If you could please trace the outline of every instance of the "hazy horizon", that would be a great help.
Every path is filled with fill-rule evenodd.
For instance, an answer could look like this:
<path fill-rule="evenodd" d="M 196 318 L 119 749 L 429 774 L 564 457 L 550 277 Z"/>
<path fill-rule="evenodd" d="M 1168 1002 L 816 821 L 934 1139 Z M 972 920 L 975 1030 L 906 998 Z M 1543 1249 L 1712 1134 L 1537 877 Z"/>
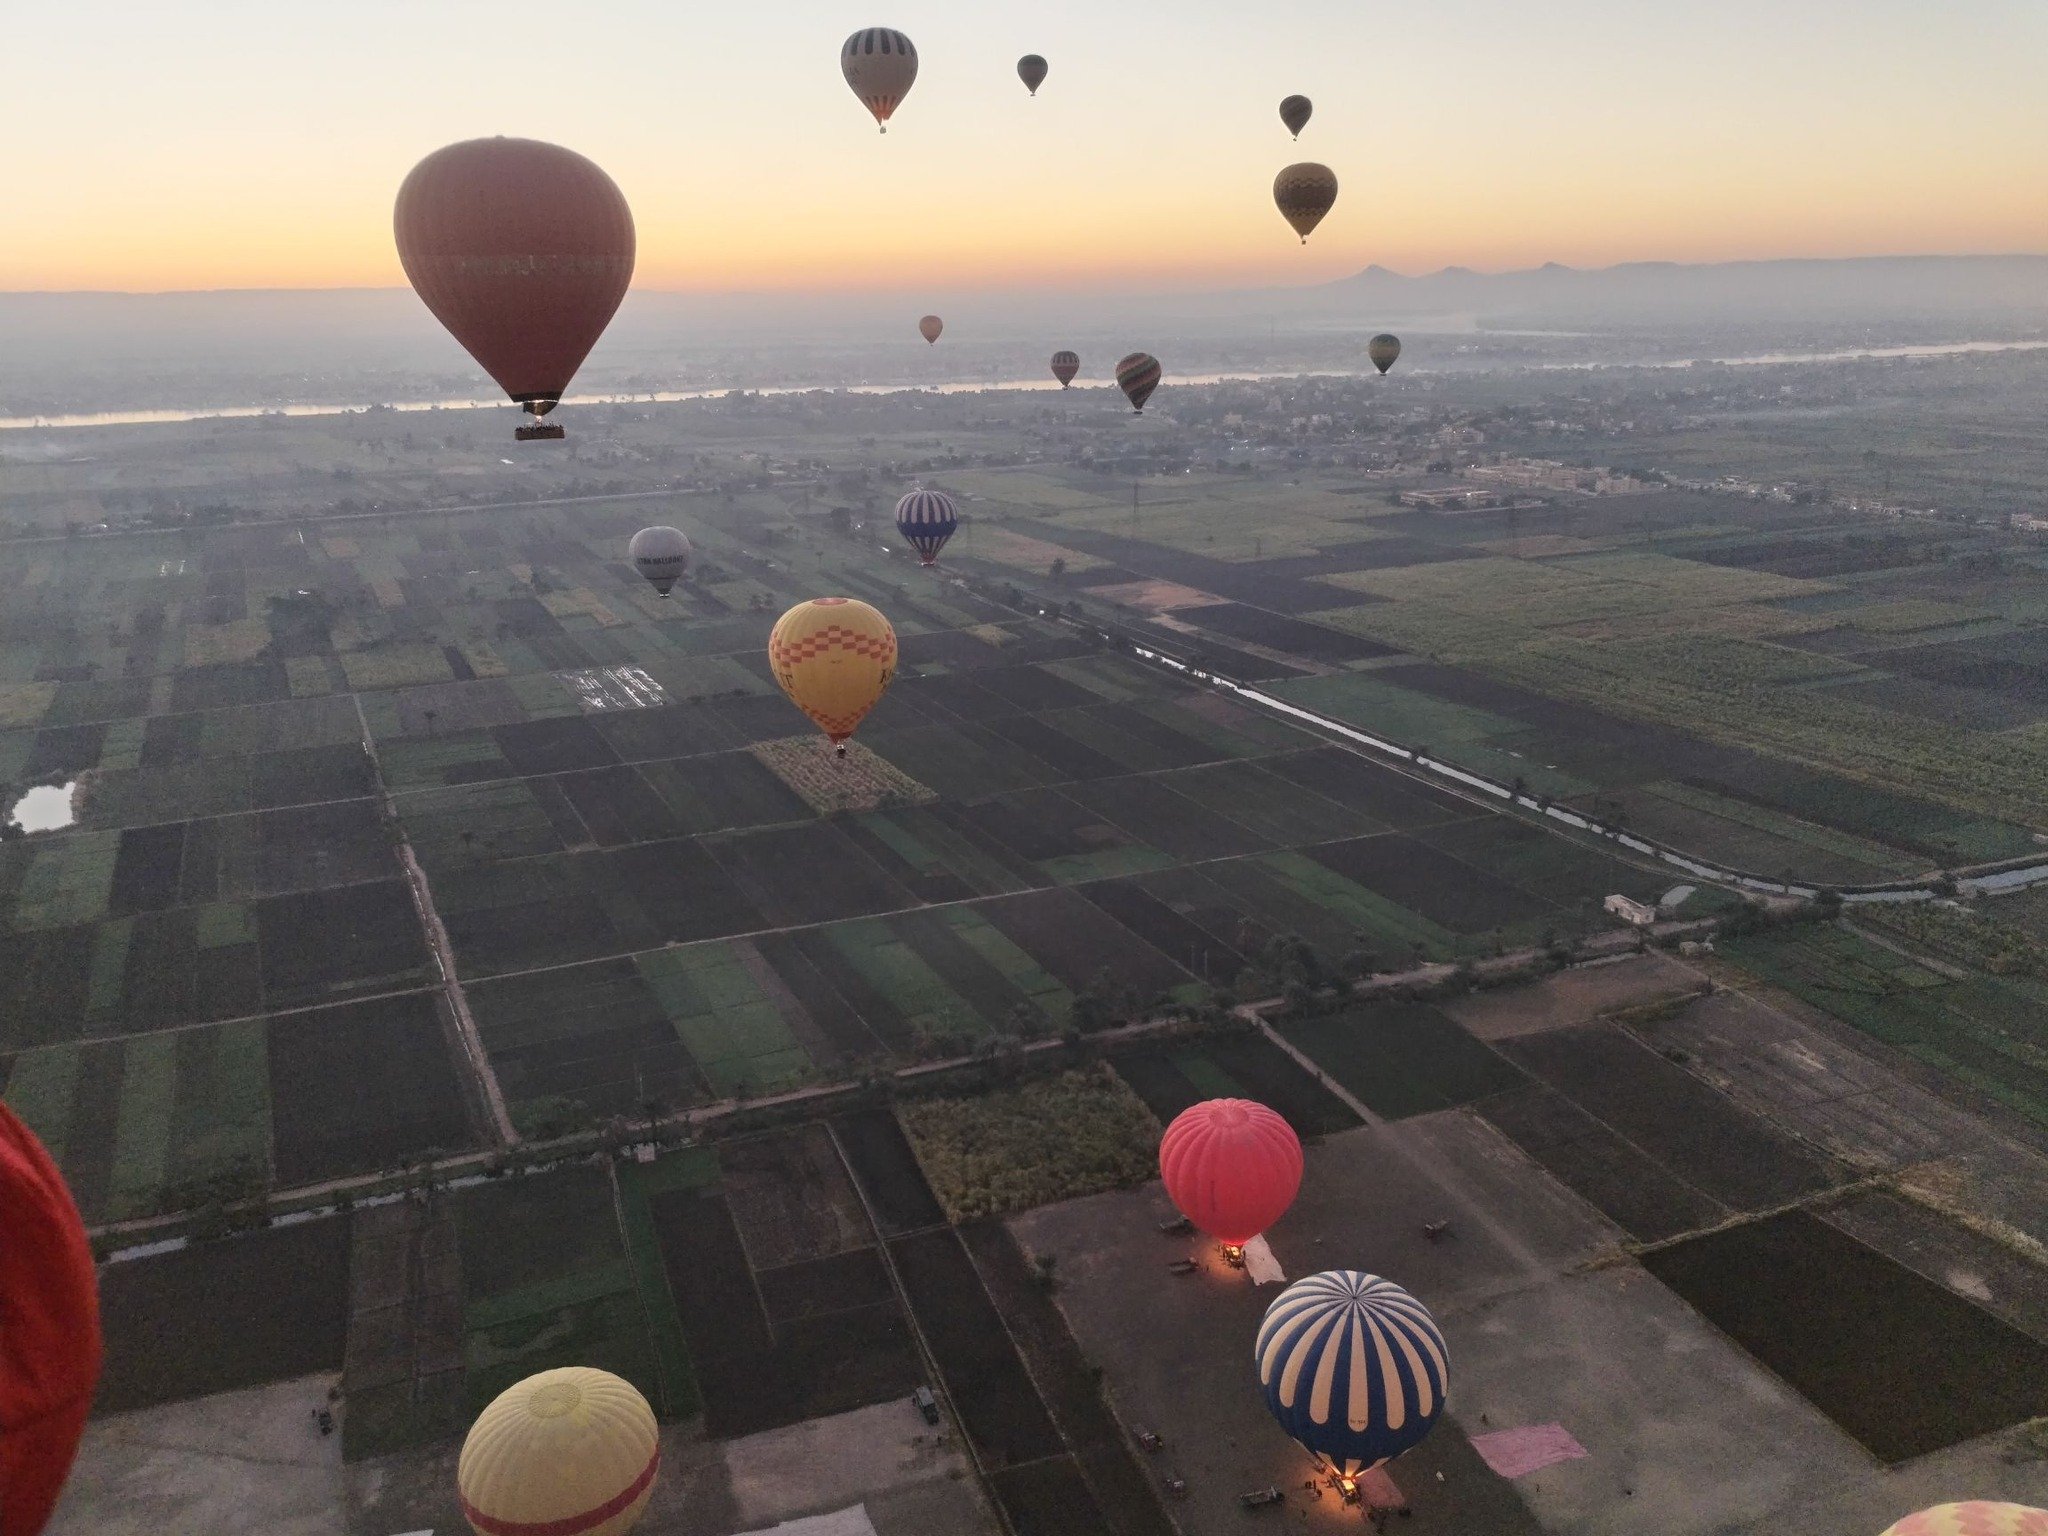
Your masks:
<path fill-rule="evenodd" d="M 1236 286 L 1191 282 L 1166 288 L 1111 280 L 1060 288 L 958 285 L 949 290 L 958 293 L 1030 293 L 1057 299 L 1064 295 L 1095 296 L 1140 291 L 1195 297 L 1237 293 L 1308 294 L 1356 279 L 1383 278 L 1411 281 L 1453 277 L 1508 278 L 1558 272 L 1592 276 L 1630 272 L 1746 268 L 1791 268 L 1823 264 L 2048 261 L 2048 244 L 2039 250 L 1933 252 L 1929 251 L 1876 252 L 1857 256 L 1766 256 L 1695 262 L 1645 258 L 1584 265 L 1548 260 L 1500 266 L 1474 266 L 1458 263 L 1404 270 L 1376 261 L 1357 271 L 1304 281 Z M 412 293 L 403 280 L 383 283 L 234 285 L 184 288 L 0 288 L 0 298 L 110 297 L 117 298 L 227 297 L 241 295 L 327 295 Z M 670 288 L 635 282 L 633 294 L 709 300 L 800 297 L 825 298 L 895 292 L 931 293 L 931 287 L 893 289 L 821 286 L 797 290 L 740 286 L 717 290 Z"/>

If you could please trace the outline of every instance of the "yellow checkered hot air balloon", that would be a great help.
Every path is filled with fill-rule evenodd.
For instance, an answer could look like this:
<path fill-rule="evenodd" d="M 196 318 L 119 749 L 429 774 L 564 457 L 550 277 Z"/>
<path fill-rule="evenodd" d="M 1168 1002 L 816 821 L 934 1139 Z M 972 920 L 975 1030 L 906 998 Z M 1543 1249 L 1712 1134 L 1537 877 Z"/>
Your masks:
<path fill-rule="evenodd" d="M 472 1425 L 459 1456 L 457 1479 L 463 1513 L 478 1536 L 541 1532 L 554 1536 L 622 1536 L 637 1524 L 651 1495 L 660 1460 L 657 1422 L 645 1398 L 623 1378 L 595 1368 L 571 1367 L 545 1371 L 516 1383 L 491 1402 Z"/>
<path fill-rule="evenodd" d="M 1939 1505 L 1913 1514 L 1888 1527 L 1882 1536 L 2048 1536 L 2048 1510 L 2006 1502 L 1969 1501 Z"/>
<path fill-rule="evenodd" d="M 798 604 L 783 615 L 771 633 L 768 650 L 773 675 L 790 698 L 831 739 L 841 756 L 856 727 L 877 703 L 895 673 L 898 644 L 891 624 L 878 610 L 863 601 L 844 597 L 821 597 Z"/>

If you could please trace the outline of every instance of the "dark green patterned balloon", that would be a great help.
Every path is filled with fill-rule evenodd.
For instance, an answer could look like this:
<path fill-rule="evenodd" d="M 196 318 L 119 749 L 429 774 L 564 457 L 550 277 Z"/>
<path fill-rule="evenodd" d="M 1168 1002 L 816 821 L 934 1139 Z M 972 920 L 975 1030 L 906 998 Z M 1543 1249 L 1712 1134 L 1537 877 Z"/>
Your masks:
<path fill-rule="evenodd" d="M 1149 353 L 1135 352 L 1126 356 L 1118 363 L 1115 374 L 1117 384 L 1131 402 L 1135 412 L 1140 413 L 1161 379 L 1162 371 L 1159 361 Z"/>

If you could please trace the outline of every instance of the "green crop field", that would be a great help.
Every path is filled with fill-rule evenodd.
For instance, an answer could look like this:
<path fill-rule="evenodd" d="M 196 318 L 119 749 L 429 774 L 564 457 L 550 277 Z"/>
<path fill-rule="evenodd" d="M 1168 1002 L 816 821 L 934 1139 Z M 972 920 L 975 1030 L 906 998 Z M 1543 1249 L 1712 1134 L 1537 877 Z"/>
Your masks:
<path fill-rule="evenodd" d="M 126 1220 L 184 1207 L 181 1192 L 222 1180 L 265 1181 L 271 1162 L 271 1103 L 263 1026 L 254 1020 L 199 1029 L 139 1036 L 116 1042 L 54 1045 L 21 1054 L 6 1085 L 7 1101 L 71 1173 L 74 1193 L 93 1221 Z"/>
<path fill-rule="evenodd" d="M 464 1290 L 463 1319 L 466 1400 L 473 1414 L 516 1380 L 557 1365 L 591 1365 L 623 1375 L 658 1405 L 666 1403 L 645 1307 L 615 1211 L 609 1178 L 603 1169 L 588 1166 L 477 1186 L 455 1194 Z"/>
<path fill-rule="evenodd" d="M 716 1152 L 709 1148 L 689 1148 L 660 1156 L 653 1163 L 621 1162 L 616 1171 L 625 1242 L 631 1259 L 635 1286 L 643 1306 L 661 1388 L 661 1416 L 668 1421 L 687 1418 L 699 1409 L 701 1398 L 687 1342 L 682 1332 L 649 1205 L 649 1198 L 669 1190 L 701 1187 L 716 1183 L 720 1171 Z"/>
<path fill-rule="evenodd" d="M 2048 1125 L 2048 986 L 2032 978 L 1979 976 L 1959 981 L 1917 964 L 1835 925 L 1745 937 L 1724 944 L 1723 952 L 1737 964 L 1929 1064 L 1942 1068 L 2035 1120 Z"/>
<path fill-rule="evenodd" d="M 636 957 L 636 965 L 715 1093 L 769 1093 L 801 1085 L 813 1075 L 813 1063 L 793 1034 L 758 973 L 767 970 L 755 955 L 752 968 L 733 945 L 707 944 L 650 952 Z"/>

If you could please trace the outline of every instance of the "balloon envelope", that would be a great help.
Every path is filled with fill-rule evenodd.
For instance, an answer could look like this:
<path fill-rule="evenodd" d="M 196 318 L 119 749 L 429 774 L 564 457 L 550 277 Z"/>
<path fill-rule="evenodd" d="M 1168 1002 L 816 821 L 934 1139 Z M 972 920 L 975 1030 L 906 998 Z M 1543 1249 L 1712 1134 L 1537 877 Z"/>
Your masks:
<path fill-rule="evenodd" d="M 623 1378 L 595 1368 L 569 1367 L 546 1371 L 514 1384 L 490 1403 L 471 1426 L 458 1460 L 457 1483 L 464 1514 L 479 1536 L 496 1536 L 518 1530 L 575 1532 L 575 1536 L 621 1536 L 637 1523 L 652 1492 L 660 1461 L 657 1421 L 643 1396 Z"/>
<path fill-rule="evenodd" d="M 1381 375 L 1388 372 L 1400 355 L 1401 344 L 1398 338 L 1386 332 L 1372 337 L 1368 345 L 1368 357 Z"/>
<path fill-rule="evenodd" d="M 1293 137 L 1297 137 L 1310 119 L 1313 109 L 1310 99 L 1303 95 L 1295 94 L 1284 97 L 1279 106 L 1279 116 Z"/>
<path fill-rule="evenodd" d="M 57 1168 L 37 1138 L 4 1104 L 0 1104 L 0 1507 L 0 1528 L 9 1536 L 36 1536 L 49 1518 L 66 1479 L 92 1403 L 102 1349 L 94 1265 L 89 1242 L 73 1200 Z"/>
<path fill-rule="evenodd" d="M 433 152 L 414 168 L 399 190 L 393 219 L 397 247 L 406 274 L 425 305 L 509 396 L 539 416 L 552 409 L 616 311 L 631 281 L 636 247 L 632 215 L 620 190 L 597 165 L 568 149 L 529 139 L 493 138 L 461 142 Z"/>
<path fill-rule="evenodd" d="M 843 745 L 881 696 L 894 675 L 897 658 L 897 640 L 888 619 L 867 603 L 846 597 L 823 597 L 796 604 L 779 619 L 771 634 L 768 649 L 772 672 L 785 693 L 837 745 Z"/>
<path fill-rule="evenodd" d="M 1037 90 L 1047 76 L 1049 69 L 1047 61 L 1041 56 L 1034 54 L 1028 54 L 1019 59 L 1016 72 L 1031 94 L 1035 96 Z"/>
<path fill-rule="evenodd" d="M 1050 361 L 1051 372 L 1064 388 L 1070 386 L 1072 379 L 1079 373 L 1080 361 L 1075 351 L 1061 350 L 1052 354 Z"/>
<path fill-rule="evenodd" d="M 1298 1138 L 1289 1124 L 1269 1107 L 1251 1100 L 1215 1099 L 1195 1104 L 1176 1117 L 1163 1135 L 1159 1156 L 1162 1178 L 1170 1198 L 1196 1226 L 1225 1244 L 1240 1245 L 1268 1229 L 1292 1204 L 1302 1179 L 1303 1157 Z"/>
<path fill-rule="evenodd" d="M 890 28 L 872 27 L 854 32 L 842 48 L 842 71 L 847 83 L 885 132 L 887 123 L 915 81 L 918 70 L 917 52 L 907 36 Z"/>
<path fill-rule="evenodd" d="M 935 343 L 943 331 L 943 320 L 936 315 L 927 315 L 922 317 L 918 323 L 919 332 L 928 343 Z"/>
<path fill-rule="evenodd" d="M 2048 1536 L 2048 1510 L 2015 1504 L 1980 1501 L 1943 1504 L 1912 1514 L 1888 1527 L 1882 1536 Z"/>
<path fill-rule="evenodd" d="M 907 494 L 899 500 L 896 510 L 896 521 L 899 531 L 919 554 L 922 566 L 931 566 L 958 526 L 957 510 L 951 498 L 938 491 L 918 490 Z"/>
<path fill-rule="evenodd" d="M 1159 361 L 1149 353 L 1135 352 L 1119 360 L 1115 375 L 1117 384 L 1129 400 L 1139 414 L 1161 380 L 1162 370 Z"/>
<path fill-rule="evenodd" d="M 1396 1457 L 1422 1440 L 1443 1411 L 1448 1375 L 1448 1347 L 1427 1309 L 1399 1285 L 1363 1271 L 1336 1270 L 1310 1276 L 1289 1286 L 1269 1307 L 1255 1342 L 1255 1361 L 1269 1410 L 1288 1434 L 1343 1475 L 1355 1475 Z"/>
<path fill-rule="evenodd" d="M 1276 176 L 1273 188 L 1274 199 L 1280 212 L 1305 243 L 1307 237 L 1334 205 L 1338 189 L 1337 178 L 1329 168 L 1318 163 L 1304 162 L 1285 167 Z"/>
<path fill-rule="evenodd" d="M 629 544 L 629 558 L 640 574 L 654 586 L 659 596 L 666 598 L 676 583 L 687 571 L 692 553 L 690 542 L 681 531 L 667 526 L 655 526 L 642 529 L 633 536 Z"/>

